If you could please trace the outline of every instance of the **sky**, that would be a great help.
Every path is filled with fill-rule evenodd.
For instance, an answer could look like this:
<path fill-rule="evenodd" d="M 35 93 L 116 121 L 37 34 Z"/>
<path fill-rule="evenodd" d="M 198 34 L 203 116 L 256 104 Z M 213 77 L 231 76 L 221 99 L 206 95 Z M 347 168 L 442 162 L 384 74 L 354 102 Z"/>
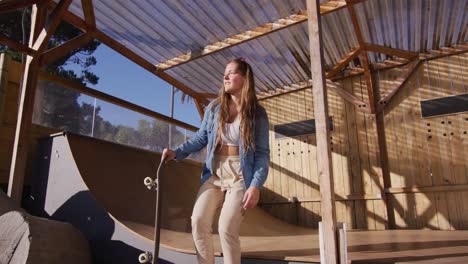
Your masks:
<path fill-rule="evenodd" d="M 91 67 L 90 71 L 96 74 L 99 78 L 98 85 L 86 85 L 89 87 L 149 109 L 165 115 L 170 116 L 170 105 L 171 85 L 160 79 L 135 63 L 129 60 L 102 43 L 93 54 L 97 61 L 96 65 Z M 150 118 L 132 111 L 97 100 L 97 106 L 101 107 L 100 115 L 105 119 L 116 125 L 121 124 L 135 127 L 139 119 L 145 118 L 149 120 Z M 193 101 L 182 103 L 180 99 L 181 92 L 177 92 L 174 98 L 174 118 L 192 125 L 199 127 L 200 123 L 200 117 Z M 79 98 L 80 102 L 94 103 L 94 98 L 83 95 Z M 72 66 L 68 68 L 72 68 L 79 74 L 80 69 Z"/>

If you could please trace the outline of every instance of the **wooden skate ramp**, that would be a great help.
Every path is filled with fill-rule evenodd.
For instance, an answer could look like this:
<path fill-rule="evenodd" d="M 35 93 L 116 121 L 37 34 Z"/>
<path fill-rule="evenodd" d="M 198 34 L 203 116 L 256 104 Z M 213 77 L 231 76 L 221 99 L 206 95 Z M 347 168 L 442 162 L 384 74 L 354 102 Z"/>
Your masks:
<path fill-rule="evenodd" d="M 134 263 L 138 254 L 152 249 L 155 202 L 155 191 L 150 191 L 143 185 L 143 179 L 148 176 L 155 177 L 160 155 L 156 153 L 115 144 L 72 134 L 60 134 L 50 138 L 43 149 L 42 184 L 38 184 L 44 192 L 37 191 L 35 195 L 38 201 L 43 201 L 42 207 L 47 215 L 55 219 L 70 222 L 82 230 L 90 241 L 96 261 L 117 260 L 121 263 Z M 452 257 L 468 257 L 468 231 L 387 230 L 350 232 L 348 236 L 348 246 L 350 258 L 356 263 L 395 263 L 395 261 L 407 261 Z M 194 259 L 193 255 L 180 253 L 195 253 L 190 232 L 190 216 L 197 190 L 199 186 L 200 164 L 188 161 L 170 162 L 163 168 L 161 181 L 162 195 L 162 205 L 161 258 L 170 259 L 171 252 L 180 252 L 176 263 L 193 263 Z M 247 211 L 241 230 L 241 243 L 243 257 L 252 258 L 310 262 L 319 262 L 319 239 L 317 231 L 288 224 L 273 217 L 259 208 Z M 216 255 L 220 256 L 219 237 L 214 235 Z M 113 258 L 102 256 L 104 252 L 112 252 Z"/>

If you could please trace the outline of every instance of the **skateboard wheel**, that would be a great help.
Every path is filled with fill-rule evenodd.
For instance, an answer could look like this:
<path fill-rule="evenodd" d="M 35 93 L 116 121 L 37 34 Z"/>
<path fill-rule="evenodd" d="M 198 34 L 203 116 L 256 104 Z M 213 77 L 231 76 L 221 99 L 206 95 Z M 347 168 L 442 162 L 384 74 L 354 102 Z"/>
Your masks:
<path fill-rule="evenodd" d="M 147 252 L 140 254 L 138 260 L 139 258 L 139 263 L 147 263 L 151 262 L 152 258 L 152 254 L 148 252 Z"/>
<path fill-rule="evenodd" d="M 146 177 L 144 180 L 145 187 L 146 186 L 149 188 L 154 185 L 154 182 L 151 177 Z"/>

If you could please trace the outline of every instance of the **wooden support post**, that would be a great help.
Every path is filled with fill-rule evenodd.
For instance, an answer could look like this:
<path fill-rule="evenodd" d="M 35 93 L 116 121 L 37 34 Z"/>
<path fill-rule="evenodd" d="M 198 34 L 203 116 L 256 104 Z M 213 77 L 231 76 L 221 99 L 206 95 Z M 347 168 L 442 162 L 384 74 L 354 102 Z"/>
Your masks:
<path fill-rule="evenodd" d="M 377 151 L 376 155 L 378 155 L 382 172 L 383 181 L 384 189 L 390 188 L 391 186 L 390 172 L 388 162 L 388 155 L 386 143 L 385 127 L 384 122 L 384 114 L 385 113 L 381 112 L 376 113 L 376 118 L 375 122 L 377 134 L 377 142 L 378 146 L 376 146 Z M 395 220 L 394 207 L 390 199 L 390 195 L 383 193 L 383 200 L 385 204 L 387 215 L 387 221 L 386 228 L 391 229 L 395 229 L 396 227 Z"/>
<path fill-rule="evenodd" d="M 8 84 L 8 68 L 11 60 L 10 56 L 5 53 L 1 53 L 3 54 L 0 54 L 0 125 L 3 121 L 3 119 L 5 108 L 5 102 L 6 92 Z"/>
<path fill-rule="evenodd" d="M 61 0 L 52 13 L 51 18 L 47 26 L 39 26 L 40 21 L 45 21 L 45 18 L 41 18 L 40 15 L 46 12 L 40 12 L 40 8 L 34 7 L 32 15 L 31 24 L 30 47 L 36 50 L 34 56 L 27 56 L 25 67 L 24 76 L 21 88 L 20 100 L 15 137 L 9 178 L 8 193 L 12 200 L 19 204 L 21 203 L 22 194 L 27 158 L 30 129 L 32 119 L 35 94 L 36 90 L 39 67 L 39 56 L 45 49 L 47 44 L 60 22 L 62 14 L 67 10 L 72 0 Z M 36 32 L 38 32 L 36 41 L 34 38 Z"/>
<path fill-rule="evenodd" d="M 338 263 L 338 254 L 336 228 L 336 220 L 333 176 L 331 155 L 329 138 L 328 111 L 326 87 L 325 81 L 324 60 L 323 45 L 321 27 L 321 21 L 319 5 L 319 0 L 307 0 L 308 20 L 309 44 L 311 60 L 311 70 L 313 82 L 313 98 L 317 143 L 317 155 L 318 171 L 320 182 L 321 209 L 323 229 L 323 238 L 324 252 L 320 252 L 324 255 L 325 264 L 334 264 Z"/>

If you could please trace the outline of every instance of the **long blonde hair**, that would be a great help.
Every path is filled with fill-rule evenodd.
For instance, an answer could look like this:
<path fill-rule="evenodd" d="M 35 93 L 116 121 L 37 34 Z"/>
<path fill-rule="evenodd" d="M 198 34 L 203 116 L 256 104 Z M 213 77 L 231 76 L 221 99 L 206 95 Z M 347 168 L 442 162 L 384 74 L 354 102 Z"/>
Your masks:
<path fill-rule="evenodd" d="M 254 121 L 258 103 L 255 91 L 254 74 L 250 65 L 242 58 L 238 58 L 230 61 L 229 63 L 237 63 L 237 69 L 241 75 L 245 77 L 241 93 L 241 98 L 240 115 L 241 119 L 240 126 L 240 136 L 242 140 L 244 153 L 247 153 L 248 148 L 251 147 L 255 151 L 254 134 L 253 132 L 254 128 Z M 215 145 L 216 147 L 221 141 L 221 136 L 224 125 L 228 122 L 230 113 L 229 108 L 229 103 L 231 99 L 231 95 L 225 92 L 224 83 L 219 92 L 217 99 L 215 100 L 215 104 L 219 104 L 220 108 L 218 118 L 218 127 Z"/>

